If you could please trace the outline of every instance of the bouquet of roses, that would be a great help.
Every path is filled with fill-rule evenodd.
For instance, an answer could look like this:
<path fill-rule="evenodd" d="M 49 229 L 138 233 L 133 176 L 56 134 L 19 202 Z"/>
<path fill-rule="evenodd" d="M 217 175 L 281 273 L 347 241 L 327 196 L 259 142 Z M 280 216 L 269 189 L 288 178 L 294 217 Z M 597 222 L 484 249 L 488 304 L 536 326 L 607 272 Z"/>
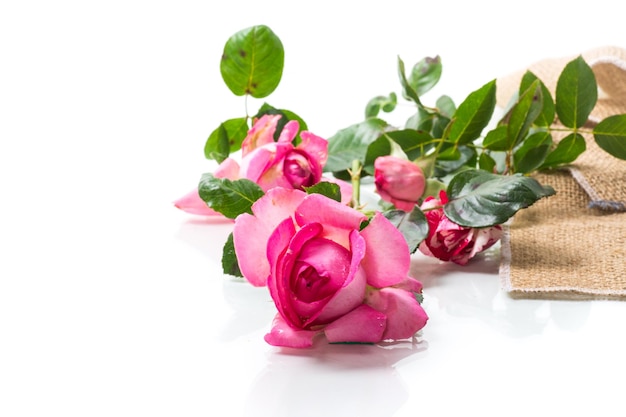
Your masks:
<path fill-rule="evenodd" d="M 500 240 L 502 225 L 517 212 L 556 192 L 548 185 L 542 185 L 530 176 L 534 171 L 558 168 L 574 161 L 585 149 L 584 132 L 591 133 L 600 147 L 614 156 L 626 160 L 626 115 L 610 116 L 586 132 L 584 126 L 597 100 L 597 87 L 593 72 L 581 57 L 571 61 L 559 77 L 555 99 L 537 76 L 527 71 L 521 82 L 519 91 L 494 125 L 496 83 L 494 79 L 472 93 L 457 107 L 449 96 L 441 96 L 433 107 L 424 104 L 421 97 L 439 81 L 443 69 L 439 57 L 422 59 L 407 74 L 403 60 L 397 59 L 402 98 L 415 105 L 415 112 L 402 127 L 392 126 L 378 115 L 396 109 L 398 95 L 376 96 L 365 107 L 365 119 L 324 140 L 310 131 L 303 119 L 294 112 L 265 104 L 254 114 L 223 121 L 207 138 L 204 155 L 220 164 L 216 170 L 202 175 L 198 186 L 175 202 L 177 207 L 190 213 L 232 219 L 235 225 L 223 249 L 222 263 L 225 274 L 244 277 L 251 285 L 267 287 L 278 311 L 265 341 L 276 346 L 311 347 L 316 336 L 323 334 L 330 343 L 373 343 L 410 338 L 426 325 L 428 317 L 422 306 L 422 284 L 409 274 L 411 255 L 417 252 L 462 265 Z M 276 88 L 282 76 L 284 57 L 282 42 L 271 29 L 264 25 L 247 28 L 231 36 L 226 42 L 220 68 L 223 81 L 236 96 L 268 97 Z M 373 177 L 378 204 L 361 204 L 361 187 L 367 177 Z M 569 134 L 554 144 L 552 133 L 557 129 Z"/>

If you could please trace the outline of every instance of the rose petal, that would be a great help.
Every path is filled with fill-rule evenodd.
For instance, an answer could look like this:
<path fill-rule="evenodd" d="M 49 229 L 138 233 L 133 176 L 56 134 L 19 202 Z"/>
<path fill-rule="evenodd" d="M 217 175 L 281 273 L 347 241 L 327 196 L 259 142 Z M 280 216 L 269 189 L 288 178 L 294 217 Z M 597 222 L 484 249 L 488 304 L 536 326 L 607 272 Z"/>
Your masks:
<path fill-rule="evenodd" d="M 240 168 L 238 162 L 231 158 L 226 158 L 216 169 L 212 174 L 217 178 L 226 178 L 232 180 L 236 180 L 240 178 Z"/>
<path fill-rule="evenodd" d="M 242 157 L 244 157 L 254 150 L 264 145 L 274 142 L 273 135 L 274 135 L 279 119 L 283 116 L 279 115 L 272 115 L 266 114 L 256 120 L 243 141 L 241 147 L 242 153 Z"/>
<path fill-rule="evenodd" d="M 366 254 L 362 262 L 362 266 L 367 275 L 368 284 L 377 288 L 381 288 L 398 284 L 406 279 L 410 266 L 410 253 L 405 239 L 396 227 L 380 213 L 376 213 L 368 225 L 360 232 L 366 243 Z"/>
<path fill-rule="evenodd" d="M 366 275 L 360 267 L 361 262 L 365 254 L 365 241 L 355 229 L 350 235 L 351 249 L 352 257 L 346 279 L 342 287 L 328 303 L 318 317 L 316 322 L 325 323 L 338 317 L 362 303 L 364 298 L 366 285 Z"/>
<path fill-rule="evenodd" d="M 362 304 L 347 314 L 341 317 L 325 327 L 324 332 L 328 341 L 332 343 L 348 342 L 375 343 L 382 340 L 385 328 L 386 318 L 384 314 L 366 305 Z"/>
<path fill-rule="evenodd" d="M 309 330 L 303 330 L 295 329 L 288 325 L 278 313 L 273 320 L 271 332 L 266 334 L 264 338 L 267 343 L 274 346 L 298 348 L 307 348 L 313 346 L 313 339 L 318 332 Z"/>
<path fill-rule="evenodd" d="M 222 214 L 211 209 L 200 197 L 198 193 L 198 189 L 196 188 L 174 201 L 174 205 L 179 209 L 188 213 L 192 214 L 208 216 L 222 216 Z"/>
<path fill-rule="evenodd" d="M 418 331 L 424 327 L 428 319 L 428 316 L 411 292 L 396 288 L 383 288 L 383 289 L 370 291 L 367 296 L 366 303 L 375 309 L 385 314 L 387 318 L 383 339 L 390 339 L 394 340 L 410 338 Z"/>
<path fill-rule="evenodd" d="M 349 232 L 352 230 L 359 230 L 361 222 L 368 220 L 366 215 L 350 207 L 322 195 L 318 194 L 311 194 L 306 196 L 296 211 L 295 216 L 296 222 L 300 225 L 316 222 L 324 225 L 324 232 L 323 236 L 338 243 L 347 248 L 350 244 L 349 239 Z"/>
<path fill-rule="evenodd" d="M 286 142 L 291 143 L 297 135 L 299 128 L 299 122 L 296 120 L 291 120 L 286 123 L 281 132 L 277 141 L 278 142 Z"/>
<path fill-rule="evenodd" d="M 306 195 L 303 191 L 281 188 L 276 188 L 269 191 L 252 205 L 254 216 L 244 213 L 236 218 L 233 233 L 233 241 L 240 269 L 245 278 L 256 286 L 262 286 L 266 284 L 270 270 L 270 266 L 267 257 L 267 242 L 274 229 L 284 220 L 292 216 L 296 208 Z"/>
<path fill-rule="evenodd" d="M 325 166 L 328 156 L 328 141 L 308 131 L 302 131 L 301 134 L 302 141 L 297 147 L 297 149 L 301 150 L 307 154 L 313 159 L 321 166 Z"/>

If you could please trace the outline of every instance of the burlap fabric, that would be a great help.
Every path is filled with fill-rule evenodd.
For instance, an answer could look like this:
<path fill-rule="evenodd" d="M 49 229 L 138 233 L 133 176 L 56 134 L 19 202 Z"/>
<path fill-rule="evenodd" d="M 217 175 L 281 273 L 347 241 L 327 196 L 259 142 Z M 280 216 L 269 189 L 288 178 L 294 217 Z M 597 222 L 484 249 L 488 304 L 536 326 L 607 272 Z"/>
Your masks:
<path fill-rule="evenodd" d="M 535 174 L 540 183 L 550 185 L 557 191 L 556 195 L 539 201 L 529 208 L 519 212 L 504 226 L 505 231 L 501 244 L 500 276 L 505 290 L 513 297 L 588 299 L 597 298 L 626 299 L 626 161 L 615 158 L 598 148 L 591 135 L 586 135 L 587 150 L 566 170 Z M 615 47 L 604 47 L 581 53 L 593 70 L 599 86 L 599 100 L 589 120 L 591 126 L 609 115 L 626 113 L 626 50 Z M 528 67 L 554 93 L 558 77 L 566 63 L 576 57 L 566 57 L 540 61 Z M 517 89 L 525 69 L 497 80 L 499 104 L 504 107 Z"/>

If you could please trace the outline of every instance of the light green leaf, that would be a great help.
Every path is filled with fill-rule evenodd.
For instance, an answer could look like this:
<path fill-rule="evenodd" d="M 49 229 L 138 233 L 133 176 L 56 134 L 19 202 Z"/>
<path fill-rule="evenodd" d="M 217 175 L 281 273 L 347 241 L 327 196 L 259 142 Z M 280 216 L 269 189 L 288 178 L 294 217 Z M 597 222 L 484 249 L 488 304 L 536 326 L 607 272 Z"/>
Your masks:
<path fill-rule="evenodd" d="M 478 170 L 465 170 L 454 176 L 448 186 L 447 193 L 449 201 L 444 207 L 444 212 L 451 221 L 465 227 L 487 227 L 504 223 L 518 211 L 531 205 L 542 198 L 555 194 L 554 188 L 547 186 L 543 186 L 533 178 L 524 176 L 520 174 L 510 175 L 500 175 Z"/>
<path fill-rule="evenodd" d="M 597 101 L 597 85 L 595 76 L 592 70 L 582 57 L 580 56 L 571 61 L 565 66 L 558 79 L 556 89 L 556 112 L 561 123 L 567 127 L 572 128 L 579 128 L 586 123 L 591 112 L 595 106 Z"/>
<path fill-rule="evenodd" d="M 252 204 L 264 194 L 263 190 L 254 182 L 246 179 L 241 179 L 234 181 L 216 178 L 210 173 L 206 173 L 202 175 L 198 188 L 199 195 L 202 200 L 206 202 L 209 207 L 229 218 L 233 219 L 243 213 L 252 213 L 251 208 Z"/>
<path fill-rule="evenodd" d="M 321 181 L 309 187 L 303 187 L 307 194 L 320 194 L 339 202 L 341 201 L 341 192 L 340 188 L 338 184 L 327 181 Z"/>
<path fill-rule="evenodd" d="M 409 85 L 411 86 L 418 96 L 421 96 L 432 89 L 439 82 L 442 72 L 442 66 L 440 56 L 435 56 L 434 58 L 428 57 L 424 58 L 414 65 L 408 80 Z"/>
<path fill-rule="evenodd" d="M 469 94 L 467 98 L 459 105 L 453 117 L 453 121 L 449 133 L 449 140 L 461 144 L 466 144 L 471 142 L 480 137 L 482 131 L 487 125 L 491 119 L 496 103 L 496 81 L 492 80 L 477 90 Z"/>
<path fill-rule="evenodd" d="M 229 38 L 225 45 L 220 66 L 221 74 L 226 85 L 235 95 L 240 96 L 247 94 L 257 98 L 266 97 L 276 89 L 282 77 L 284 62 L 284 49 L 281 41 L 268 26 L 258 25 L 239 31 Z"/>
<path fill-rule="evenodd" d="M 487 149 L 495 151 L 504 151 L 509 150 L 508 129 L 508 125 L 500 125 L 493 129 L 488 132 L 483 140 L 482 145 Z"/>
<path fill-rule="evenodd" d="M 354 160 L 364 161 L 368 146 L 373 142 L 384 132 L 387 127 L 387 123 L 381 119 L 372 118 L 357 124 L 352 125 L 339 131 L 334 135 L 328 139 L 328 159 L 324 169 L 327 172 L 331 172 L 342 171 L 350 168 Z"/>
<path fill-rule="evenodd" d="M 555 149 L 550 152 L 543 163 L 538 169 L 542 169 L 553 168 L 557 166 L 567 164 L 573 162 L 586 148 L 586 143 L 584 137 L 577 133 L 571 133 L 559 142 L 558 143 Z"/>
<path fill-rule="evenodd" d="M 399 80 L 402 87 L 402 91 L 403 97 L 409 100 L 413 100 L 419 107 L 423 107 L 418 94 L 416 90 L 412 87 L 408 80 L 406 76 L 405 67 L 404 63 L 400 57 L 398 57 L 397 67 L 398 71 Z"/>
<path fill-rule="evenodd" d="M 366 118 L 374 117 L 378 116 L 378 115 L 381 110 L 388 113 L 394 110 L 397 104 L 397 97 L 396 93 L 392 92 L 387 96 L 377 96 L 373 98 L 367 103 L 365 113 Z"/>
<path fill-rule="evenodd" d="M 220 126 L 213 131 L 205 143 L 204 154 L 207 159 L 211 159 L 221 163 L 225 159 L 232 153 L 240 149 L 243 141 L 247 135 L 248 129 L 247 118 L 230 119 L 220 124 Z"/>
<path fill-rule="evenodd" d="M 542 111 L 542 95 L 539 80 L 535 80 L 531 84 L 520 96 L 518 101 L 511 110 L 508 122 L 508 131 L 507 133 L 509 145 L 509 149 L 512 149 L 520 143 L 524 139 L 533 123 Z"/>
<path fill-rule="evenodd" d="M 550 126 L 553 124 L 555 117 L 555 106 L 554 101 L 550 92 L 543 82 L 541 82 L 533 72 L 527 71 L 522 78 L 520 85 L 519 94 L 520 95 L 529 88 L 534 81 L 539 80 L 541 89 L 542 103 L 543 103 L 541 112 L 536 118 L 534 123 L 538 126 Z"/>
<path fill-rule="evenodd" d="M 599 147 L 616 158 L 626 160 L 626 114 L 621 114 L 619 115 L 609 116 L 600 122 L 593 130 L 594 138 Z"/>

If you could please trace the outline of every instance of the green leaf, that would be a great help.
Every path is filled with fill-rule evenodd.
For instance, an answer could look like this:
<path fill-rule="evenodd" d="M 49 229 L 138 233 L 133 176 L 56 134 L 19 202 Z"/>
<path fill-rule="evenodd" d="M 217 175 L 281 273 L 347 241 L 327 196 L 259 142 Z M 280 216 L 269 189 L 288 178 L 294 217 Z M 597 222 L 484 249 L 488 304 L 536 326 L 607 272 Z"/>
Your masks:
<path fill-rule="evenodd" d="M 365 113 L 366 118 L 374 117 L 378 116 L 378 115 L 381 110 L 388 113 L 394 110 L 397 104 L 397 97 L 396 93 L 392 92 L 387 96 L 377 96 L 373 98 L 367 103 Z"/>
<path fill-rule="evenodd" d="M 558 143 L 555 149 L 550 152 L 543 163 L 538 169 L 542 169 L 553 168 L 557 166 L 567 164 L 573 162 L 586 148 L 586 143 L 584 137 L 577 133 L 571 133 L 559 142 Z"/>
<path fill-rule="evenodd" d="M 447 192 L 449 201 L 444 207 L 444 212 L 451 221 L 465 227 L 487 227 L 504 223 L 518 211 L 531 205 L 542 198 L 555 194 L 554 188 L 547 186 L 543 186 L 534 179 L 520 174 L 510 175 L 501 175 L 489 173 L 481 170 L 466 170 L 454 176 L 448 186 Z"/>
<path fill-rule="evenodd" d="M 480 169 L 489 172 L 494 172 L 496 168 L 496 161 L 486 152 L 484 152 L 480 154 L 478 161 L 478 165 Z"/>
<path fill-rule="evenodd" d="M 289 121 L 294 120 L 298 121 L 299 125 L 299 129 L 294 144 L 297 144 L 299 141 L 299 136 L 300 132 L 308 129 L 307 125 L 301 117 L 295 113 L 291 111 L 284 109 L 278 109 L 266 103 L 264 103 L 260 108 L 254 118 L 259 118 L 266 114 L 275 115 L 277 114 L 282 116 L 280 120 L 278 121 L 275 133 L 274 134 L 274 140 L 277 141 L 284 127 Z"/>
<path fill-rule="evenodd" d="M 378 138 L 385 130 L 388 126 L 386 122 L 380 119 L 372 118 L 343 129 L 328 139 L 328 159 L 325 165 L 324 170 L 328 172 L 342 171 L 351 167 L 353 160 L 364 161 L 368 146 Z"/>
<path fill-rule="evenodd" d="M 536 132 L 525 139 L 519 148 L 515 151 L 513 155 L 515 172 L 522 173 L 529 173 L 539 168 L 546 158 L 550 150 L 552 143 L 552 135 L 548 132 Z"/>
<path fill-rule="evenodd" d="M 446 95 L 443 95 L 438 98 L 436 102 L 436 106 L 440 113 L 442 115 L 449 119 L 451 119 L 456 110 L 455 104 L 452 98 Z"/>
<path fill-rule="evenodd" d="M 281 80 L 284 63 L 284 49 L 281 41 L 270 28 L 264 25 L 257 25 L 240 31 L 231 36 L 225 44 L 220 67 L 222 77 L 226 85 L 235 95 L 240 96 L 247 94 L 257 98 L 262 98 L 267 96 L 275 90 Z"/>
<path fill-rule="evenodd" d="M 458 170 L 475 166 L 477 158 L 476 150 L 472 147 L 460 146 L 457 148 L 460 153 L 459 158 L 452 160 L 444 160 L 439 157 L 436 162 L 435 173 L 435 177 L 441 178 Z"/>
<path fill-rule="evenodd" d="M 601 121 L 593 130 L 594 138 L 599 147 L 611 155 L 622 160 L 626 160 L 626 114 L 621 114 L 610 116 Z"/>
<path fill-rule="evenodd" d="M 404 63 L 400 57 L 398 57 L 398 74 L 402 90 L 403 97 L 409 100 L 413 100 L 419 107 L 423 107 L 417 92 L 411 85 L 407 79 L 405 71 L 405 67 Z"/>
<path fill-rule="evenodd" d="M 384 133 L 384 135 L 392 140 L 399 145 L 404 153 L 406 154 L 407 158 L 412 160 L 421 156 L 433 147 L 433 137 L 425 131 L 421 131 L 410 129 L 404 129 L 400 130 L 397 130 Z"/>
<path fill-rule="evenodd" d="M 204 154 L 207 159 L 211 159 L 221 163 L 225 159 L 232 153 L 240 149 L 243 141 L 247 135 L 248 129 L 247 118 L 230 119 L 220 124 L 220 126 L 213 131 L 205 143 Z"/>
<path fill-rule="evenodd" d="M 233 219 L 243 213 L 252 213 L 251 208 L 252 204 L 264 194 L 263 190 L 254 182 L 246 179 L 233 180 L 216 178 L 210 173 L 206 173 L 202 175 L 198 188 L 200 198 L 207 203 L 208 206 L 227 217 Z"/>
<path fill-rule="evenodd" d="M 597 101 L 597 85 L 595 76 L 592 70 L 582 57 L 582 55 L 571 61 L 565 66 L 558 79 L 556 87 L 556 112 L 561 123 L 567 127 L 572 128 L 579 128 L 585 124 Z"/>
<path fill-rule="evenodd" d="M 419 97 L 420 96 L 431 90 L 439 81 L 442 73 L 442 66 L 440 56 L 433 57 L 435 58 L 427 57 L 415 64 L 409 76 L 408 83 Z"/>
<path fill-rule="evenodd" d="M 449 133 L 449 139 L 454 142 L 461 144 L 467 144 L 480 137 L 482 131 L 490 121 L 494 111 L 496 103 L 496 81 L 492 80 L 477 90 L 469 94 L 467 98 L 459 105 L 453 117 L 453 121 Z"/>
<path fill-rule="evenodd" d="M 244 277 L 240 270 L 234 246 L 233 233 L 231 232 L 228 237 L 226 242 L 223 248 L 222 259 L 221 259 L 223 271 L 226 274 L 237 277 Z"/>
<path fill-rule="evenodd" d="M 340 188 L 338 184 L 326 181 L 322 181 L 309 187 L 303 187 L 307 194 L 320 194 L 339 202 L 341 201 L 341 192 Z"/>
<path fill-rule="evenodd" d="M 409 247 L 409 250 L 411 254 L 415 252 L 422 241 L 427 237 L 429 229 L 427 220 L 424 214 L 419 208 L 415 207 L 411 212 L 407 212 L 400 210 L 391 210 L 383 213 L 386 218 L 402 233 Z"/>
<path fill-rule="evenodd" d="M 526 136 L 530 128 L 541 112 L 542 108 L 542 96 L 539 80 L 535 80 L 520 96 L 518 101 L 511 110 L 508 122 L 508 133 L 509 149 L 512 149 L 520 143 Z"/>
<path fill-rule="evenodd" d="M 493 129 L 488 132 L 483 140 L 482 145 L 487 149 L 495 151 L 504 151 L 509 150 L 508 129 L 508 125 L 500 125 Z"/>
<path fill-rule="evenodd" d="M 550 126 L 553 124 L 555 117 L 555 106 L 554 101 L 550 92 L 543 82 L 541 82 L 534 73 L 527 71 L 522 78 L 520 85 L 519 93 L 520 97 L 531 85 L 534 81 L 538 80 L 541 88 L 542 104 L 542 108 L 541 112 L 536 118 L 534 123 L 539 126 Z"/>

